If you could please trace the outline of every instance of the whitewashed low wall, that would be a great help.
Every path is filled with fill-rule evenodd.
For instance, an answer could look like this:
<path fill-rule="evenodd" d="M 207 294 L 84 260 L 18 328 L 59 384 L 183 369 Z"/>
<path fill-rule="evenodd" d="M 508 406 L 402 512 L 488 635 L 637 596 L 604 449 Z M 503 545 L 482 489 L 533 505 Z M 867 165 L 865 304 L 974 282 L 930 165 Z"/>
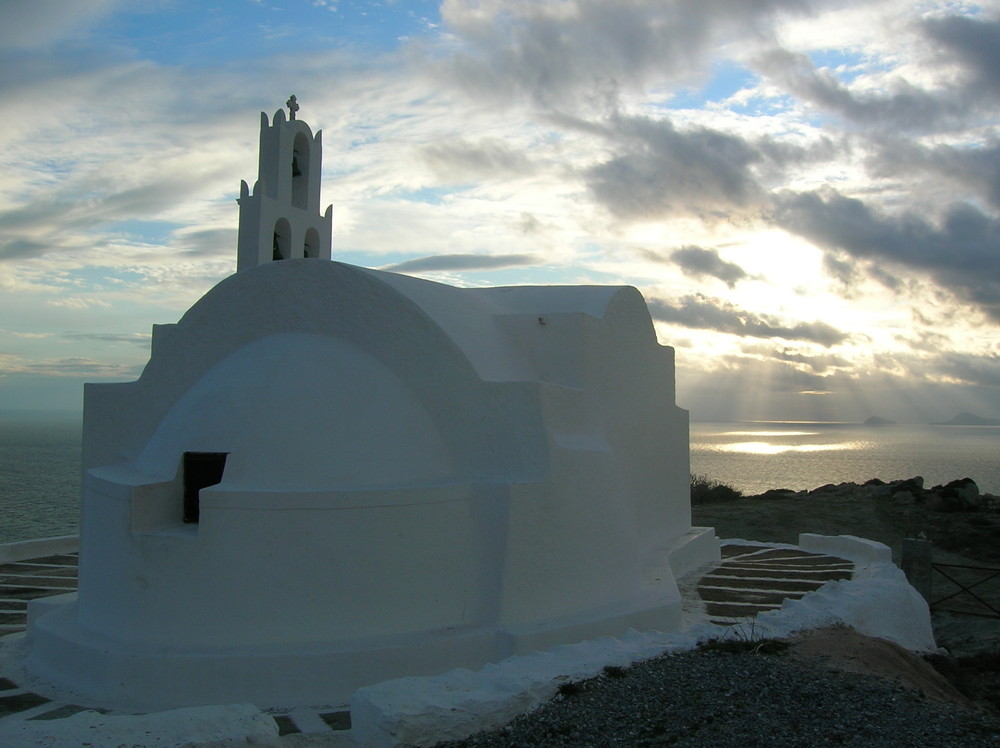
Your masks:
<path fill-rule="evenodd" d="M 74 553 L 79 550 L 79 535 L 68 535 L 40 539 L 0 544 L 0 563 L 10 563 L 59 554 Z"/>
<path fill-rule="evenodd" d="M 849 535 L 827 536 L 810 533 L 801 533 L 799 537 L 799 547 L 808 552 L 828 554 L 848 559 L 857 563 L 892 563 L 891 550 L 887 545 L 880 542 Z"/>

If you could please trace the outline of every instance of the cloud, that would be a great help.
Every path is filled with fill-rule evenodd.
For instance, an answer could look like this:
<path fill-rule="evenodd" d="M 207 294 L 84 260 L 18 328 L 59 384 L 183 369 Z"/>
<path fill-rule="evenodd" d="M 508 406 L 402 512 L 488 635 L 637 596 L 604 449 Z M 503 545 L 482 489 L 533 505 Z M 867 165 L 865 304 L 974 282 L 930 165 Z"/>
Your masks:
<path fill-rule="evenodd" d="M 923 21 L 923 27 L 928 36 L 965 64 L 972 75 L 975 85 L 981 90 L 996 95 L 1000 95 L 1000 20 L 988 20 L 963 16 L 952 15 L 938 18 L 929 18 Z"/>
<path fill-rule="evenodd" d="M 238 232 L 237 228 L 213 228 L 188 231 L 177 231 L 173 233 L 173 245 L 190 257 L 217 257 L 221 255 L 231 257 L 237 244 Z"/>
<path fill-rule="evenodd" d="M 97 233 L 103 225 L 134 219 L 147 220 L 170 215 L 184 205 L 189 212 L 192 200 L 204 200 L 225 184 L 238 184 L 233 177 L 233 166 L 223 158 L 204 160 L 189 152 L 156 154 L 154 149 L 128 164 L 115 153 L 113 144 L 89 144 L 92 148 L 105 149 L 103 168 L 96 170 L 87 169 L 61 175 L 59 186 L 29 190 L 17 197 L 21 203 L 0 211 L 0 261 L 25 259 L 58 250 L 65 253 L 74 249 L 85 249 L 101 243 Z M 177 233 L 181 239 L 179 249 L 211 255 L 211 248 L 204 246 L 205 240 L 232 240 L 233 232 L 221 230 L 210 237 L 191 228 Z"/>
<path fill-rule="evenodd" d="M 501 0 L 445 0 L 441 6 L 442 23 L 455 41 L 456 51 L 439 68 L 450 80 L 473 95 L 506 103 L 521 100 L 543 109 L 558 109 L 617 97 L 620 88 L 640 88 L 651 78 L 661 81 L 685 77 L 724 38 L 758 33 L 779 11 L 804 9 L 808 4 L 802 0 L 704 0 L 696 4 L 683 0 L 633 0 L 627 3 L 610 3 L 603 0 L 570 0 L 556 3 L 534 0 L 512 3 Z"/>
<path fill-rule="evenodd" d="M 823 267 L 826 273 L 847 286 L 853 285 L 858 277 L 858 271 L 856 263 L 839 258 L 833 253 L 828 252 L 824 254 L 823 261 Z"/>
<path fill-rule="evenodd" d="M 55 245 L 48 243 L 24 238 L 17 235 L 5 238 L 0 234 L 0 260 L 18 260 L 43 254 L 54 249 Z"/>
<path fill-rule="evenodd" d="M 0 376 L 16 374 L 25 374 L 38 377 L 79 377 L 125 379 L 132 379 L 138 376 L 145 364 L 115 362 L 78 357 L 53 358 L 30 362 L 11 356 L 0 356 Z"/>
<path fill-rule="evenodd" d="M 0 260 L 21 258 L 35 254 L 41 254 L 63 244 L 72 233 L 93 228 L 105 223 L 132 218 L 149 218 L 189 198 L 192 191 L 191 177 L 145 174 L 133 169 L 121 179 L 149 179 L 147 183 L 131 187 L 125 186 L 112 177 L 87 174 L 67 178 L 64 185 L 58 189 L 38 190 L 23 197 L 20 205 L 0 211 Z M 169 164 L 161 163 L 160 167 L 166 171 L 170 169 Z M 113 165 L 107 172 L 114 173 Z"/>
<path fill-rule="evenodd" d="M 513 148 L 502 140 L 496 139 L 485 139 L 475 142 L 460 139 L 452 141 L 426 146 L 422 149 L 422 154 L 436 174 L 443 179 L 451 181 L 460 181 L 489 179 L 495 176 L 518 175 L 533 172 L 532 164 L 524 153 Z"/>
<path fill-rule="evenodd" d="M 787 230 L 807 238 L 822 248 L 841 250 L 857 258 L 883 260 L 929 272 L 939 285 L 959 298 L 978 305 L 995 321 L 1000 321 L 1000 233 L 1000 220 L 986 215 L 972 204 L 957 202 L 947 207 L 937 224 L 909 210 L 892 215 L 878 211 L 859 199 L 846 197 L 828 187 L 821 191 L 802 193 L 785 192 L 777 196 L 775 218 L 778 224 Z"/>
<path fill-rule="evenodd" d="M 791 364 L 818 374 L 823 374 L 832 370 L 847 369 L 851 368 L 850 361 L 840 356 L 828 355 L 814 356 L 790 351 L 786 349 L 770 351 L 770 357 L 776 360 Z"/>
<path fill-rule="evenodd" d="M 716 249 L 706 249 L 695 246 L 687 246 L 671 252 L 670 259 L 676 264 L 688 275 L 699 277 L 713 277 L 724 282 L 731 288 L 739 281 L 748 277 L 746 272 L 738 265 L 721 259 Z"/>
<path fill-rule="evenodd" d="M 741 138 L 705 127 L 695 127 L 679 132 L 668 119 L 655 120 L 645 117 L 615 117 L 609 123 L 608 135 L 618 153 L 610 159 L 587 169 L 584 178 L 592 197 L 619 219 L 646 220 L 672 216 L 695 215 L 705 218 L 724 216 L 729 210 L 746 208 L 760 201 L 762 192 L 749 168 L 762 157 Z"/>
<path fill-rule="evenodd" d="M 97 20 L 120 4 L 120 0 L 75 0 L 68 2 L 61 0 L 4 0 L 0 5 L 0 48 L 33 49 L 64 38 Z"/>
<path fill-rule="evenodd" d="M 68 297 L 50 300 L 46 302 L 48 306 L 76 310 L 82 310 L 95 307 L 104 308 L 110 308 L 111 304 L 102 299 L 92 296 L 88 297 Z"/>
<path fill-rule="evenodd" d="M 133 344 L 148 348 L 152 337 L 150 333 L 65 333 L 61 336 L 65 339 L 77 341 L 80 340 L 88 340 L 92 341 Z"/>
<path fill-rule="evenodd" d="M 970 385 L 984 386 L 996 388 L 1000 386 L 1000 357 L 996 354 L 985 356 L 980 356 L 951 352 L 941 357 L 936 363 L 935 368 L 938 374 L 952 381 L 957 381 Z"/>
<path fill-rule="evenodd" d="M 6 340 L 42 364 L 69 369 L 99 349 L 130 366 L 148 339 L 101 330 L 140 329 L 177 316 L 234 265 L 238 179 L 255 175 L 258 110 L 279 108 L 293 79 L 308 124 L 324 131 L 324 203 L 335 203 L 335 252 L 365 266 L 411 257 L 386 268 L 476 283 L 490 270 L 507 268 L 505 282 L 535 281 L 540 265 L 555 283 L 636 283 L 677 295 L 651 304 L 699 367 L 726 369 L 736 384 L 756 365 L 779 376 L 762 380 L 780 403 L 805 390 L 843 391 L 871 370 L 957 382 L 975 372 L 985 388 L 995 365 L 981 356 L 994 329 L 953 296 L 990 301 L 998 274 L 985 249 L 997 246 L 993 215 L 1000 213 L 1000 146 L 996 137 L 996 22 L 968 4 L 792 0 L 443 0 L 442 27 L 381 52 L 353 44 L 348 13 L 332 29 L 283 23 L 285 49 L 260 37 L 257 22 L 189 33 L 176 25 L 185 15 L 168 3 L 148 4 L 95 24 L 111 3 L 83 0 L 45 27 L 55 1 L 0 3 L 0 119 L 6 123 L 0 173 L 0 280 L 8 310 L 31 316 L 31 330 L 52 330 L 50 341 Z M 22 35 L 1 17 L 15 6 L 34 14 Z M 654 247 L 656 264 L 633 261 L 634 247 Z M 761 59 L 761 79 L 748 67 L 762 49 L 772 51 Z M 687 295 L 708 286 L 722 299 Z M 968 18 L 936 17 L 941 12 L 969 12 Z M 131 33 L 148 20 L 154 35 Z M 130 324 L 110 326 L 109 311 Z"/>
<path fill-rule="evenodd" d="M 866 161 L 866 166 L 873 175 L 881 177 L 915 176 L 927 179 L 926 189 L 941 189 L 941 177 L 945 178 L 961 189 L 969 190 L 996 208 L 1000 208 L 1000 145 L 996 141 L 980 144 L 975 143 L 961 146 L 946 144 L 926 145 L 894 137 L 873 141 L 875 149 Z"/>
<path fill-rule="evenodd" d="M 484 270 L 530 265 L 537 265 L 543 262 L 542 258 L 531 254 L 484 255 L 461 253 L 436 255 L 405 261 L 381 267 L 381 270 L 403 273 L 413 273 L 439 271 Z"/>
<path fill-rule="evenodd" d="M 848 339 L 849 335 L 823 322 L 799 323 L 791 325 L 783 325 L 772 316 L 755 314 L 739 308 L 725 301 L 709 298 L 699 294 L 685 297 L 674 303 L 659 299 L 652 299 L 648 302 L 653 319 L 690 328 L 711 330 L 743 337 L 774 338 L 809 341 L 827 347 L 842 343 Z"/>
<path fill-rule="evenodd" d="M 856 91 L 845 85 L 829 69 L 818 69 L 807 55 L 782 49 L 775 49 L 756 58 L 755 67 L 785 90 L 802 100 L 824 111 L 833 113 L 853 122 L 865 125 L 906 130 L 928 130 L 946 120 L 956 121 L 963 118 L 966 108 L 965 102 L 939 93 L 927 91 L 899 77 L 888 82 L 889 90 Z"/>

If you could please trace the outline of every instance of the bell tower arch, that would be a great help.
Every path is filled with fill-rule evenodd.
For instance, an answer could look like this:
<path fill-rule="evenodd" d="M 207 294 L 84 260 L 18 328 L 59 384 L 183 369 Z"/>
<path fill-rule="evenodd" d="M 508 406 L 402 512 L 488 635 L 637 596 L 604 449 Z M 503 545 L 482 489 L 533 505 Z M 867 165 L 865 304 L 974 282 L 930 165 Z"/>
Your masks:
<path fill-rule="evenodd" d="M 322 132 L 313 134 L 308 124 L 294 117 L 298 108 L 294 96 L 289 99 L 290 118 L 286 118 L 284 110 L 278 110 L 270 122 L 265 112 L 261 113 L 258 177 L 251 192 L 245 180 L 241 182 L 237 272 L 268 262 L 303 257 L 331 260 L 332 228 L 332 205 L 327 206 L 325 213 L 320 214 L 320 189 L 322 158 Z"/>

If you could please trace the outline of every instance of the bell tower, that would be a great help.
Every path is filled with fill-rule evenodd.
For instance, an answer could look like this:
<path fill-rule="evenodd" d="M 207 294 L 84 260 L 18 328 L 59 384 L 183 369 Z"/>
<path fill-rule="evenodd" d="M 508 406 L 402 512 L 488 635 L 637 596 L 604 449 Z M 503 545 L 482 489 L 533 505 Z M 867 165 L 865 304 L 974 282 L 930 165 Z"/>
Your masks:
<path fill-rule="evenodd" d="M 332 205 L 320 214 L 320 189 L 322 154 L 321 130 L 314 135 L 306 123 L 295 118 L 298 105 L 293 94 L 288 100 L 289 118 L 280 108 L 269 123 L 266 113 L 261 112 L 258 177 L 251 193 L 245 180 L 241 182 L 237 272 L 272 261 L 295 258 L 331 259 Z"/>

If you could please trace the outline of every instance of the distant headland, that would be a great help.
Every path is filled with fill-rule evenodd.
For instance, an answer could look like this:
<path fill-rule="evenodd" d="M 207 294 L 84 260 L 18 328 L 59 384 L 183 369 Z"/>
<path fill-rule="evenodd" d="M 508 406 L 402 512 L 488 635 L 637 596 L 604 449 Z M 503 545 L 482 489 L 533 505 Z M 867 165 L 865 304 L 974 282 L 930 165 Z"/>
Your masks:
<path fill-rule="evenodd" d="M 897 421 L 877 416 L 872 416 L 864 421 L 864 425 L 871 426 L 876 426 L 897 425 Z"/>
<path fill-rule="evenodd" d="M 1000 419 L 982 417 L 968 412 L 962 412 L 948 421 L 931 424 L 934 425 L 951 425 L 974 426 L 1000 426 Z"/>

